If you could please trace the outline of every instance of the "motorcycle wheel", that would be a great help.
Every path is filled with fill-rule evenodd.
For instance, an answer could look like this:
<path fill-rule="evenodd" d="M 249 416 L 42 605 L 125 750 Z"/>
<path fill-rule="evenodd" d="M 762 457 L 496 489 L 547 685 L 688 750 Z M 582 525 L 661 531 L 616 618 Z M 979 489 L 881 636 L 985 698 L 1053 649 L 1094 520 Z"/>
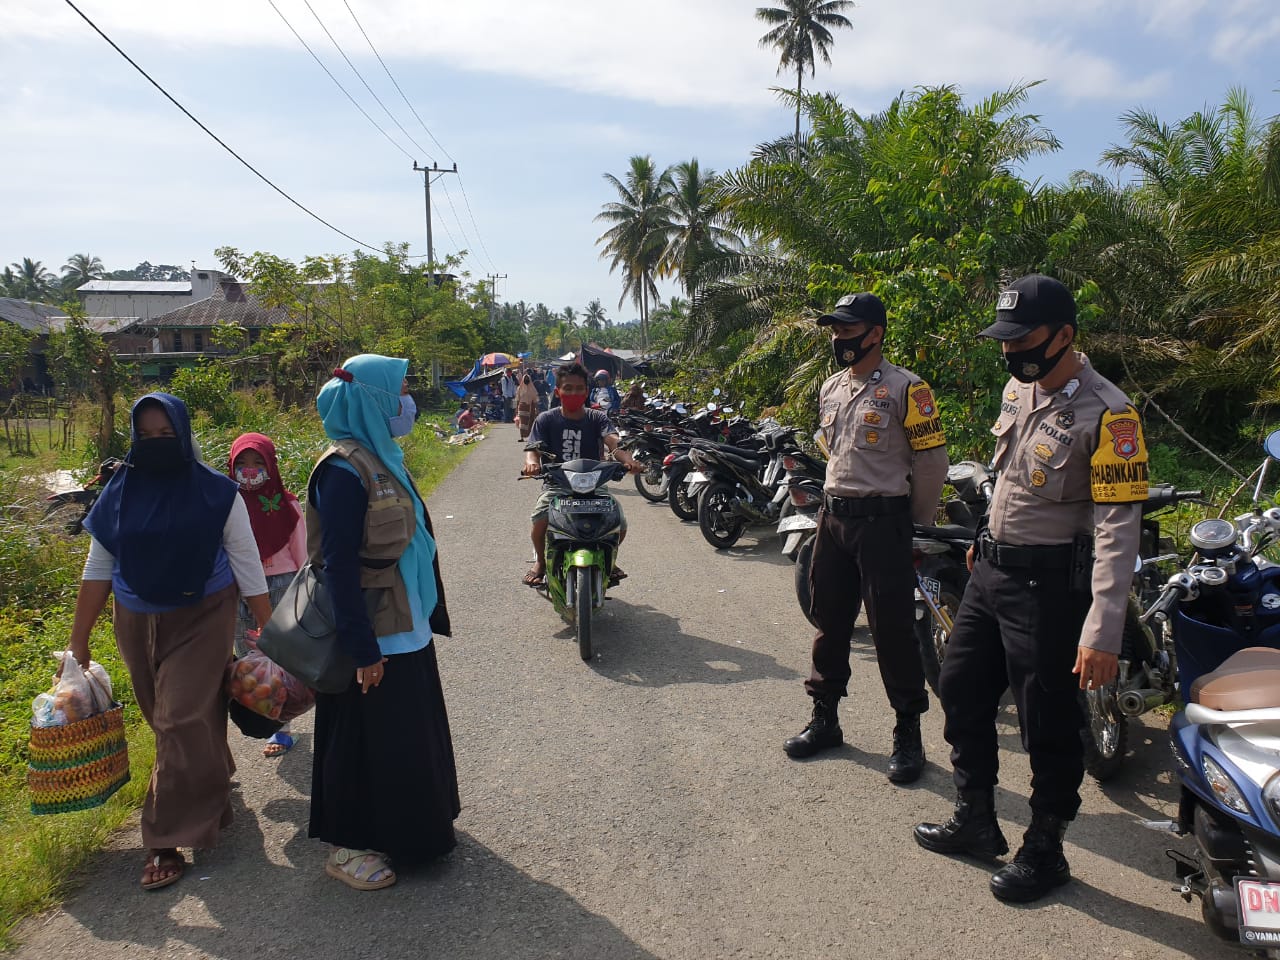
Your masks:
<path fill-rule="evenodd" d="M 809 579 L 815 540 L 815 536 L 809 536 L 796 552 L 796 560 L 794 572 L 794 587 L 797 601 L 803 614 L 810 624 L 816 629 L 818 625 L 811 613 L 812 596 Z"/>
<path fill-rule="evenodd" d="M 1079 704 L 1085 722 L 1081 730 L 1086 772 L 1098 782 L 1105 782 L 1118 774 L 1128 751 L 1129 718 L 1121 714 L 1116 703 L 1118 680 L 1114 680 L 1105 687 L 1097 690 L 1079 691 Z M 1121 658 L 1133 662 L 1143 640 L 1133 634 L 1140 627 L 1127 623 L 1122 639 Z"/>
<path fill-rule="evenodd" d="M 654 460 L 647 460 L 643 462 L 644 470 L 634 477 L 635 486 L 640 495 L 650 502 L 660 502 L 667 498 L 666 478 L 663 473 L 660 463 Z"/>
<path fill-rule="evenodd" d="M 63 535 L 73 538 L 83 532 L 83 520 L 87 516 L 89 504 L 68 500 L 53 503 L 45 510 L 44 519 L 50 528 Z"/>
<path fill-rule="evenodd" d="M 949 639 L 949 634 L 936 621 L 926 605 L 924 605 L 925 616 L 915 621 L 915 632 L 921 655 L 922 665 L 927 683 L 936 696 L 940 696 L 939 689 L 940 672 Z M 942 583 L 939 606 L 947 613 L 953 624 L 959 607 L 960 599 L 950 584 Z"/>
<path fill-rule="evenodd" d="M 730 506 L 735 498 L 733 486 L 716 482 L 703 491 L 698 502 L 698 520 L 700 529 L 707 542 L 717 549 L 727 549 L 738 542 L 746 526 L 746 520 L 732 513 Z"/>
<path fill-rule="evenodd" d="M 685 480 L 690 468 L 673 469 L 669 476 L 667 497 L 670 507 L 673 513 L 682 520 L 696 520 L 698 516 L 698 503 L 696 499 L 689 497 Z"/>
<path fill-rule="evenodd" d="M 590 661 L 592 657 L 591 626 L 592 600 L 592 577 L 593 569 L 589 567 L 577 567 L 575 571 L 575 589 L 576 633 L 580 656 L 583 661 Z"/>

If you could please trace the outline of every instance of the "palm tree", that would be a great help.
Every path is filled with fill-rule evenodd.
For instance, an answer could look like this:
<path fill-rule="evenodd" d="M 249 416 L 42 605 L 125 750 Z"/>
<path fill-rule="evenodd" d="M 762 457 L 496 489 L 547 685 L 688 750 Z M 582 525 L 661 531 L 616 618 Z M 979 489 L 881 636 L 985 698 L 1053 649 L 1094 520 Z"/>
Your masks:
<path fill-rule="evenodd" d="M 779 73 L 793 66 L 797 73 L 797 97 L 795 143 L 800 141 L 800 118 L 803 72 L 807 66 L 813 76 L 816 69 L 816 58 L 820 56 L 826 64 L 831 65 L 830 50 L 834 40 L 829 28 L 851 28 L 852 24 L 841 12 L 855 6 L 850 0 L 782 0 L 783 7 L 758 7 L 754 16 L 774 28 L 760 38 L 760 46 L 776 48 L 780 52 Z"/>
<path fill-rule="evenodd" d="M 598 298 L 590 300 L 583 316 L 582 326 L 590 330 L 598 332 L 608 324 L 608 320 L 601 302 Z"/>
<path fill-rule="evenodd" d="M 713 257 L 727 251 L 740 251 L 743 245 L 738 235 L 723 226 L 723 208 L 717 196 L 720 181 L 713 170 L 702 171 L 695 158 L 672 167 L 673 189 L 669 199 L 672 225 L 659 265 L 663 276 L 678 276 L 686 294 L 691 296 L 699 285 L 696 274 L 701 265 Z"/>
<path fill-rule="evenodd" d="M 102 278 L 106 272 L 100 257 L 85 253 L 78 253 L 72 255 L 62 267 L 64 289 L 73 290 L 89 280 Z"/>
<path fill-rule="evenodd" d="M 17 274 L 14 286 L 17 292 L 12 293 L 13 296 L 31 300 L 42 300 L 50 295 L 54 277 L 41 261 L 24 258 L 20 263 L 15 262 L 12 266 Z"/>
<path fill-rule="evenodd" d="M 595 220 L 613 224 L 596 241 L 604 247 L 600 258 L 611 260 L 610 273 L 621 267 L 624 272 L 623 292 L 619 300 L 619 307 L 629 298 L 639 307 L 642 341 L 647 344 L 649 304 L 658 297 L 655 276 L 672 224 L 668 203 L 673 184 L 670 170 L 658 171 L 651 156 L 632 156 L 624 181 L 609 173 L 604 177 L 617 191 L 619 200 L 605 204 Z"/>

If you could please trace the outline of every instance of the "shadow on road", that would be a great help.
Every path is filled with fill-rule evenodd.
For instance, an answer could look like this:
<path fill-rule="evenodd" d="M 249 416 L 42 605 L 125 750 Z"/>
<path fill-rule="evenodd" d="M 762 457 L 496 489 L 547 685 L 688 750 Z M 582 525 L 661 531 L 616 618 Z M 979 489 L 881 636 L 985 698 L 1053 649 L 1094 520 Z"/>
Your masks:
<path fill-rule="evenodd" d="M 238 960 L 247 957 L 447 957 L 451 960 L 540 960 L 547 957 L 635 960 L 656 960 L 611 923 L 556 887 L 530 877 L 463 832 L 453 853 L 427 868 L 402 873 L 396 886 L 376 893 L 354 892 L 322 873 L 327 846 L 305 838 L 307 803 L 301 799 L 271 801 L 262 814 L 267 820 L 298 825 L 296 835 L 284 845 L 285 864 L 267 862 L 260 823 L 235 795 L 236 821 L 217 850 L 199 854 L 183 879 L 171 888 L 144 894 L 134 883 L 120 889 L 105 909 L 101 897 L 79 896 L 65 910 L 93 936 L 110 944 L 127 944 L 139 955 L 186 955 L 189 950 L 205 957 Z M 119 850 L 106 853 L 99 867 L 101 882 L 120 882 L 141 872 L 137 850 Z"/>
<path fill-rule="evenodd" d="M 628 685 L 654 687 L 686 683 L 719 684 L 741 683 L 765 679 L 794 680 L 800 676 L 773 657 L 729 641 L 719 641 L 684 633 L 677 619 L 653 607 L 611 600 L 610 616 L 601 620 L 594 641 L 596 656 L 589 664 L 599 675 Z"/>

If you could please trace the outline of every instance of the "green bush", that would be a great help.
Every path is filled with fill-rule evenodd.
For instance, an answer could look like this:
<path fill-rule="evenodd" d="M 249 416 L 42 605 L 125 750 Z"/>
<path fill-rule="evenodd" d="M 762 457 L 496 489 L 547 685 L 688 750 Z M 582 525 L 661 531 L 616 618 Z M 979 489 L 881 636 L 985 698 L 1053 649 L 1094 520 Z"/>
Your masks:
<path fill-rule="evenodd" d="M 197 366 L 178 370 L 171 379 L 167 390 L 184 401 L 193 415 L 197 412 L 204 412 L 216 425 L 223 426 L 235 423 L 238 407 L 231 374 L 225 366 L 202 361 Z"/>

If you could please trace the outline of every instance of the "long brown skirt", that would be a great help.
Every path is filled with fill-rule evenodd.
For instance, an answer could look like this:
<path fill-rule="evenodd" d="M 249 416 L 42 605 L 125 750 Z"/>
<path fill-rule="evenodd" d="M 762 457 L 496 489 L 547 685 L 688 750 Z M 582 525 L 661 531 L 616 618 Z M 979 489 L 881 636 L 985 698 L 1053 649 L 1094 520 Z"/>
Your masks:
<path fill-rule="evenodd" d="M 114 603 L 114 628 L 119 651 L 128 669 L 138 706 L 155 735 L 156 757 L 141 820 L 143 845 L 155 849 L 176 847 L 211 848 L 216 844 L 220 830 L 231 823 L 230 780 L 235 768 L 227 741 L 227 710 L 223 690 L 225 668 L 231 656 L 238 592 L 233 584 L 194 605 L 159 614 L 141 614 Z"/>

